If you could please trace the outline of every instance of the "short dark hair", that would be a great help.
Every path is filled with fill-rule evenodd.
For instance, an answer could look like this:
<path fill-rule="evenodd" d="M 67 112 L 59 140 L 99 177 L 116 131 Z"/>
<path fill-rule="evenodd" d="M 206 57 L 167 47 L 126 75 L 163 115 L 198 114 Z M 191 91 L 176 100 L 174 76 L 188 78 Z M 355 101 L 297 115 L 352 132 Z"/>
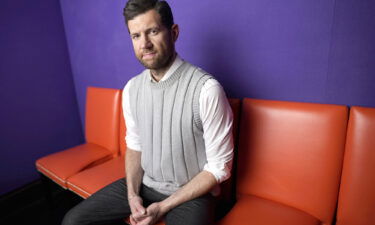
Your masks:
<path fill-rule="evenodd" d="M 169 5 L 166 1 L 152 0 L 129 0 L 126 4 L 126 5 L 123 11 L 123 16 L 124 14 L 126 24 L 128 25 L 128 21 L 133 19 L 133 18 L 150 10 L 154 9 L 160 15 L 162 24 L 168 29 L 171 29 L 173 24 L 174 24 L 172 11 Z"/>

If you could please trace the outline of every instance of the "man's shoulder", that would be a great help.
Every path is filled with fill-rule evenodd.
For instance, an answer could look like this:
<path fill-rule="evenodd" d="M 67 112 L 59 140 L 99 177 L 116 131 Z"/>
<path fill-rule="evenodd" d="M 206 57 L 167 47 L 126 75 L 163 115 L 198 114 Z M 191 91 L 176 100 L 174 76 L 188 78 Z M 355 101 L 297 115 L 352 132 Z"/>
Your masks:
<path fill-rule="evenodd" d="M 187 65 L 187 67 L 189 67 L 194 71 L 193 76 L 197 76 L 200 78 L 198 78 L 202 83 L 202 90 L 205 90 L 202 92 L 206 92 L 208 91 L 212 94 L 218 94 L 224 91 L 222 86 L 218 80 L 210 73 L 198 66 L 197 66 L 185 61 L 185 62 Z"/>
<path fill-rule="evenodd" d="M 213 75 L 200 67 L 192 64 L 188 62 L 185 61 L 186 67 L 188 68 L 187 72 L 188 70 L 192 71 L 192 76 L 195 76 L 201 78 L 205 78 L 203 79 L 207 81 L 210 80 L 215 80 L 212 82 L 218 83 L 218 82 Z"/>
<path fill-rule="evenodd" d="M 210 73 L 200 67 L 193 65 L 189 63 L 188 63 L 193 69 L 194 67 L 194 76 L 198 76 L 202 78 L 203 78 L 203 87 L 204 89 L 208 89 L 212 87 L 221 87 L 221 85 L 219 81 Z"/>
<path fill-rule="evenodd" d="M 186 68 L 192 71 L 194 71 L 194 74 L 199 75 L 209 75 L 211 74 L 207 72 L 200 67 L 192 64 L 186 61 L 184 61 L 184 63 L 186 66 Z"/>

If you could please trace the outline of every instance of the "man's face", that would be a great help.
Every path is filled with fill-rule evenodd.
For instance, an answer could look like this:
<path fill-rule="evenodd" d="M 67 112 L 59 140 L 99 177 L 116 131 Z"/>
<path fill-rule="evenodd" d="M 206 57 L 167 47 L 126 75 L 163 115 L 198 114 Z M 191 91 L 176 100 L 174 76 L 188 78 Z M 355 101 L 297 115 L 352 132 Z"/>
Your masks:
<path fill-rule="evenodd" d="M 162 24 L 160 16 L 155 10 L 150 10 L 146 12 L 137 16 L 131 20 L 128 21 L 128 27 L 132 42 L 135 54 L 137 58 L 146 68 L 155 70 L 162 69 L 168 66 L 173 57 L 175 51 L 174 47 L 174 43 L 177 37 L 177 33 L 173 32 L 176 28 L 176 24 L 170 31 Z"/>

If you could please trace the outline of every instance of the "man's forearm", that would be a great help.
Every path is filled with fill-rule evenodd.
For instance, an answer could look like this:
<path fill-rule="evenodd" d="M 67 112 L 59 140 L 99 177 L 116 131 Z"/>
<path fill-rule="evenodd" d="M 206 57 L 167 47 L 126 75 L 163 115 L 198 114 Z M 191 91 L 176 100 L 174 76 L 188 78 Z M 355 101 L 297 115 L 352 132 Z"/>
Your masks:
<path fill-rule="evenodd" d="M 141 167 L 141 152 L 135 151 L 131 149 L 128 148 L 126 154 L 125 166 L 126 170 L 126 176 L 128 192 L 128 198 L 131 198 L 139 195 L 139 191 L 142 180 L 143 174 L 143 170 Z"/>
<path fill-rule="evenodd" d="M 165 213 L 169 211 L 179 205 L 183 203 L 196 198 L 207 193 L 213 189 L 217 183 L 215 177 L 211 173 L 206 171 L 202 171 L 190 181 L 180 189 L 174 193 L 166 199 L 160 202 L 160 206 Z"/>

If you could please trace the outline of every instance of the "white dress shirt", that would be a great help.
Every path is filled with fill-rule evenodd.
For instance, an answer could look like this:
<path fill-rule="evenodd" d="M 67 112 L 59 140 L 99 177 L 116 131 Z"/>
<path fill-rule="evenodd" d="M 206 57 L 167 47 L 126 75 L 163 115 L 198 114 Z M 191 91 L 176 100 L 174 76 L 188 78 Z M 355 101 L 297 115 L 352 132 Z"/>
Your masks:
<path fill-rule="evenodd" d="M 219 184 L 220 183 L 229 178 L 232 165 L 233 153 L 233 148 L 232 129 L 233 117 L 231 109 L 224 91 L 220 84 L 214 79 L 209 79 L 203 86 L 199 98 L 199 113 L 202 122 L 203 128 L 207 162 L 204 167 L 204 170 L 213 174 Z M 141 142 L 137 127 L 130 109 L 129 96 L 129 90 L 132 84 L 132 79 L 125 86 L 123 92 L 122 104 L 126 127 L 126 143 L 128 148 L 137 151 L 142 151 L 141 146 Z M 178 55 L 174 62 L 160 81 L 163 81 L 169 78 L 183 62 L 183 61 Z M 153 78 L 149 70 L 151 82 L 157 82 Z"/>

